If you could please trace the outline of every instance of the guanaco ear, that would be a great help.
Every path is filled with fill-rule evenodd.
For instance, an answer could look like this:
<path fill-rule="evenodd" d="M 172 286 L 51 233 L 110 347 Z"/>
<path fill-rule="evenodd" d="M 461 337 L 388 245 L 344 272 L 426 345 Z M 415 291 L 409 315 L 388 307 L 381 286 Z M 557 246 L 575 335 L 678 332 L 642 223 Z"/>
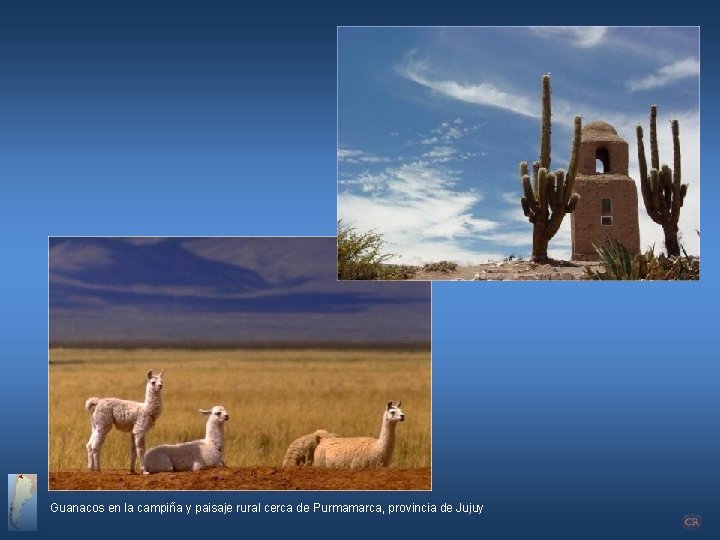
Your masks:
<path fill-rule="evenodd" d="M 198 409 L 201 414 L 207 415 L 211 414 L 211 410 Z"/>
<path fill-rule="evenodd" d="M 401 401 L 398 401 L 396 407 L 399 408 L 401 407 Z"/>
<path fill-rule="evenodd" d="M 392 408 L 393 404 L 393 402 L 392 401 L 388 401 L 387 405 L 387 409 L 388 411 Z"/>
<path fill-rule="evenodd" d="M 160 371 L 158 375 L 156 376 L 160 378 L 161 378 L 164 372 L 164 370 L 162 371 Z"/>
<path fill-rule="evenodd" d="M 153 376 L 153 371 L 151 368 L 147 373 L 147 378 L 148 380 L 152 378 Z"/>

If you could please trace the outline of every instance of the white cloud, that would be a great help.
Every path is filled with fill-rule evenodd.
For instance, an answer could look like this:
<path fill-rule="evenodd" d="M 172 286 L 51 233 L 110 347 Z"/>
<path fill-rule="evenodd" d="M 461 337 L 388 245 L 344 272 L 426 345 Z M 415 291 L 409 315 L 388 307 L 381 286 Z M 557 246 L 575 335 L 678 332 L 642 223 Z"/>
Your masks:
<path fill-rule="evenodd" d="M 436 146 L 429 151 L 422 154 L 423 157 L 431 160 L 432 162 L 437 163 L 449 161 L 454 158 L 457 153 L 457 150 L 451 147 L 447 146 Z"/>
<path fill-rule="evenodd" d="M 481 235 L 480 238 L 487 241 L 505 246 L 514 247 L 522 246 L 523 247 L 530 247 L 532 244 L 532 231 L 530 229 L 524 231 L 520 230 L 516 231 L 502 232 Z M 503 224 L 502 229 L 506 228 Z"/>
<path fill-rule="evenodd" d="M 693 57 L 689 57 L 665 66 L 658 69 L 655 73 L 638 80 L 629 81 L 627 84 L 631 91 L 646 90 L 655 88 L 667 85 L 684 78 L 693 77 L 698 77 L 700 72 L 700 64 L 698 59 Z"/>
<path fill-rule="evenodd" d="M 519 205 L 520 195 L 513 191 L 511 192 L 501 192 L 500 197 L 505 203 L 515 205 Z"/>
<path fill-rule="evenodd" d="M 608 28 L 600 26 L 590 26 L 586 27 L 574 26 L 567 26 L 563 27 L 533 27 L 532 29 L 537 35 L 551 39 L 557 39 L 558 35 L 568 38 L 564 43 L 581 48 L 591 48 L 600 45 L 604 40 L 608 32 Z"/>
<path fill-rule="evenodd" d="M 456 189 L 457 173 L 439 168 L 427 162 L 419 161 L 388 169 L 377 175 L 366 175 L 357 181 L 374 186 L 370 196 L 347 192 L 339 194 L 338 213 L 340 218 L 362 230 L 379 229 L 388 243 L 388 250 L 401 257 L 396 262 L 412 263 L 429 262 L 448 258 L 465 261 L 476 260 L 479 255 L 468 249 L 462 244 L 470 237 L 493 230 L 497 225 L 495 221 L 473 217 L 472 210 L 483 198 L 478 191 L 460 191 Z"/>
<path fill-rule="evenodd" d="M 427 138 L 420 141 L 420 144 L 427 145 L 435 144 L 440 141 L 439 140 L 437 137 L 429 137 L 431 138 Z"/>
<path fill-rule="evenodd" d="M 476 127 L 472 128 L 465 128 L 455 127 L 462 123 L 463 120 L 457 119 L 452 123 L 456 125 L 451 125 L 447 122 L 443 122 L 438 128 L 432 130 L 441 140 L 448 142 L 463 138 L 472 129 L 476 129 Z"/>
<path fill-rule="evenodd" d="M 370 153 L 359 150 L 337 148 L 337 158 L 339 162 L 356 163 L 383 163 L 391 161 L 386 157 L 380 157 Z"/>
<path fill-rule="evenodd" d="M 428 63 L 410 57 L 406 64 L 398 68 L 399 73 L 410 80 L 440 94 L 466 102 L 509 110 L 518 114 L 533 117 L 538 115 L 535 99 L 531 102 L 528 98 L 501 89 L 490 83 L 484 82 L 477 84 L 465 84 L 449 80 L 434 80 L 426 75 L 429 67 Z"/>
<path fill-rule="evenodd" d="M 509 89 L 503 89 L 490 82 L 484 82 L 473 84 L 447 80 L 437 80 L 428 74 L 432 69 L 429 63 L 410 57 L 406 64 L 398 69 L 399 73 L 408 79 L 447 97 L 473 104 L 483 106 L 493 107 L 531 118 L 539 118 L 541 111 L 538 95 L 528 96 Z M 580 108 L 564 100 L 553 99 L 553 119 L 555 123 L 571 126 Z M 460 128 L 444 123 L 440 127 L 432 131 L 440 135 L 440 140 L 448 141 L 460 138 L 478 127 L 466 128 Z M 420 144 L 434 144 L 439 141 L 437 137 L 422 140 Z"/>

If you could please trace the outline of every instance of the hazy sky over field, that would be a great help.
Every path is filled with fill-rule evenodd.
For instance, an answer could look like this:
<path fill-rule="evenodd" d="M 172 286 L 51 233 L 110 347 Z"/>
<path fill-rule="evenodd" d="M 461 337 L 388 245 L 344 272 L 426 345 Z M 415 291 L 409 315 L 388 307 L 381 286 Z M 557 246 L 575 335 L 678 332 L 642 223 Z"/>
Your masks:
<path fill-rule="evenodd" d="M 399 262 L 412 263 L 449 259 L 464 262 L 480 262 L 513 254 L 529 256 L 533 232 L 520 207 L 519 162 L 538 159 L 541 74 L 551 73 L 553 94 L 553 168 L 568 168 L 572 119 L 578 113 L 586 124 L 595 120 L 609 121 L 630 145 L 630 176 L 639 181 L 635 126 L 641 122 L 649 132 L 649 104 L 659 106 L 658 130 L 661 163 L 673 163 L 669 118 L 680 119 L 684 182 L 691 184 L 680 217 L 681 241 L 689 252 L 699 254 L 700 161 L 699 156 L 699 34 L 698 28 L 565 28 L 340 28 L 338 43 L 338 217 L 362 230 L 378 229 L 389 243 L 388 250 L 401 256 Z M 641 248 L 655 244 L 657 252 L 664 247 L 662 229 L 648 218 L 640 198 Z M 562 228 L 550 244 L 550 256 L 570 257 L 570 219 L 565 219 Z"/>
<path fill-rule="evenodd" d="M 331 238 L 55 238 L 50 240 L 49 265 L 50 340 L 60 340 L 263 341 L 329 340 L 338 341 L 430 341 L 430 283 L 367 282 L 336 282 L 336 240 Z"/>

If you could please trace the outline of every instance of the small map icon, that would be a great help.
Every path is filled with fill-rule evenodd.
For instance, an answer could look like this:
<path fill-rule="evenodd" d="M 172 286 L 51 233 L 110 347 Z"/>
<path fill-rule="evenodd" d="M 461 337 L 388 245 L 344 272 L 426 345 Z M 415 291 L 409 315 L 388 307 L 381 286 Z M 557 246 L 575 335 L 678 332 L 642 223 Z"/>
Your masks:
<path fill-rule="evenodd" d="M 12 532 L 31 531 L 37 531 L 37 474 L 8 474 L 8 531 Z"/>

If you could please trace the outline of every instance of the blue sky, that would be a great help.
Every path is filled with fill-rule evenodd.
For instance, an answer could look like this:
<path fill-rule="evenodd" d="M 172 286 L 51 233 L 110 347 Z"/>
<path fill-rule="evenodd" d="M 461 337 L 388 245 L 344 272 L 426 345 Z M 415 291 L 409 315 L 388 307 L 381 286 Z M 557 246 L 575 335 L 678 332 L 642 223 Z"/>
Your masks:
<path fill-rule="evenodd" d="M 658 131 L 661 163 L 672 163 L 671 118 L 679 118 L 684 182 L 690 185 L 680 219 L 681 242 L 690 253 L 699 254 L 700 165 L 699 152 L 699 29 L 693 28 L 544 27 L 540 28 L 340 28 L 338 32 L 338 217 L 362 230 L 375 229 L 382 232 L 396 261 L 411 264 L 447 259 L 467 263 L 478 263 L 511 255 L 530 255 L 532 231 L 520 207 L 519 161 L 536 161 L 539 151 L 540 80 L 543 73 L 551 73 L 553 96 L 553 168 L 568 167 L 572 117 L 582 115 L 584 125 L 595 120 L 609 121 L 629 144 L 630 176 L 639 181 L 635 126 L 641 122 L 649 132 L 649 104 L 659 106 Z M 662 229 L 647 217 L 640 197 L 641 248 L 664 249 Z M 550 256 L 570 258 L 570 220 L 568 216 L 550 244 Z"/>
<path fill-rule="evenodd" d="M 336 238 L 222 238 L 51 238 L 49 250 L 49 313 L 51 341 L 266 341 L 430 341 L 430 285 L 426 283 L 374 282 L 338 282 L 336 274 Z"/>

